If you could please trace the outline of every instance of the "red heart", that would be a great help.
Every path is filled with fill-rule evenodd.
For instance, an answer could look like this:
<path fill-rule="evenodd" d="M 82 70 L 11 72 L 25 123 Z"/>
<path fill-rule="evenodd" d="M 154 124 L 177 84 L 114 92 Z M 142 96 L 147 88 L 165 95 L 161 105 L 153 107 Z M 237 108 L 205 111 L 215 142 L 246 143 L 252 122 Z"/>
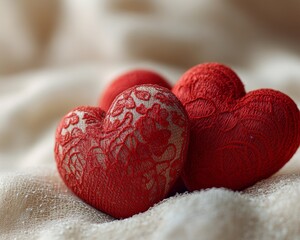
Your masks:
<path fill-rule="evenodd" d="M 137 85 L 148 84 L 152 84 L 161 86 L 166 88 L 171 89 L 170 85 L 163 77 L 156 73 L 148 70 L 132 70 L 121 75 L 114 80 L 107 88 L 104 92 L 103 96 L 101 97 L 99 101 L 99 105 L 103 110 L 108 111 L 109 108 L 114 99 L 121 93 L 129 88 L 133 87 Z"/>
<path fill-rule="evenodd" d="M 293 100 L 284 94 L 270 89 L 263 89 L 250 92 L 246 94 L 242 83 L 236 74 L 231 69 L 219 64 L 211 63 L 196 66 L 186 72 L 174 87 L 173 92 L 181 101 L 187 110 L 191 123 L 190 140 L 187 160 L 182 174 L 184 182 L 189 190 L 196 190 L 213 187 L 224 187 L 236 190 L 244 189 L 258 181 L 268 177 L 278 171 L 293 155 L 299 146 L 300 138 L 299 110 Z"/>
<path fill-rule="evenodd" d="M 187 151 L 189 128 L 188 118 L 184 108 L 180 102 L 170 90 L 152 85 L 141 85 L 126 90 L 116 98 L 107 114 L 98 107 L 80 107 L 73 110 L 63 118 L 57 130 L 56 137 L 55 154 L 58 170 L 66 185 L 77 195 L 92 206 L 117 218 L 125 218 L 144 211 L 164 198 L 181 173 Z"/>

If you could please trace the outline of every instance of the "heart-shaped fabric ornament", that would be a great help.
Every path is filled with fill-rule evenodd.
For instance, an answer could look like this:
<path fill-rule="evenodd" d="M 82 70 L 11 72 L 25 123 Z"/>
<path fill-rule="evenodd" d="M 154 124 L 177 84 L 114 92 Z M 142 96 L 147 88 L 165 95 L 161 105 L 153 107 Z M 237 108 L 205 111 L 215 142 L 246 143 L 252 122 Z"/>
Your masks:
<path fill-rule="evenodd" d="M 166 88 L 171 89 L 170 85 L 163 77 L 156 73 L 152 71 L 140 69 L 135 69 L 137 70 L 132 70 L 125 73 L 119 76 L 114 80 L 113 80 L 104 92 L 99 101 L 99 105 L 104 111 L 108 111 L 108 110 L 112 103 L 115 98 L 121 93 L 129 88 L 139 85 L 148 84 L 158 85 Z"/>
<path fill-rule="evenodd" d="M 246 93 L 243 84 L 236 74 L 226 66 L 215 63 L 197 65 L 187 71 L 173 88 L 173 93 L 181 100 L 189 115 L 191 127 L 188 158 L 182 174 L 184 182 L 189 190 L 196 190 L 213 187 L 224 187 L 236 190 L 241 190 L 277 172 L 293 155 L 299 147 L 300 137 L 299 111 L 293 100 L 283 93 L 269 89 L 263 89 Z"/>
<path fill-rule="evenodd" d="M 145 211 L 154 204 L 160 201 L 166 196 L 181 173 L 187 152 L 189 133 L 189 122 L 185 109 L 173 93 L 168 89 L 152 85 L 141 85 L 126 90 L 115 99 L 107 113 L 97 107 L 80 107 L 73 110 L 63 118 L 57 129 L 56 135 L 55 154 L 58 170 L 66 185 L 79 197 L 94 207 L 117 218 L 129 217 L 137 213 Z"/>

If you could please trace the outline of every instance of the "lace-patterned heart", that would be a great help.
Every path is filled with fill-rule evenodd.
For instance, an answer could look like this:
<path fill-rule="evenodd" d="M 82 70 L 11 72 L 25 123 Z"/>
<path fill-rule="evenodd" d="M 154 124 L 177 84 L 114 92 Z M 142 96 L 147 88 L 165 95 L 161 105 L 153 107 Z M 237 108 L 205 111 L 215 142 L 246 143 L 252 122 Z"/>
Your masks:
<path fill-rule="evenodd" d="M 293 155 L 299 146 L 300 138 L 300 120 L 299 111 L 292 99 L 280 92 L 268 89 L 253 91 L 246 94 L 243 84 L 236 74 L 229 68 L 220 64 L 209 63 L 196 66 L 185 73 L 173 89 L 174 94 L 179 98 L 187 110 L 191 123 L 190 142 L 187 162 L 183 171 L 183 179 L 189 190 L 196 190 L 213 187 L 223 187 L 238 190 L 248 187 L 258 181 L 270 176 L 279 170 Z"/>
<path fill-rule="evenodd" d="M 57 129 L 56 137 L 55 154 L 58 170 L 66 185 L 77 195 L 92 206 L 117 218 L 124 218 L 146 210 L 166 196 L 179 176 L 185 160 L 189 135 L 189 124 L 187 115 L 182 105 L 176 97 L 167 89 L 151 85 L 142 85 L 126 90 L 116 98 L 107 114 L 98 107 L 80 107 L 73 110 L 63 118 Z"/>

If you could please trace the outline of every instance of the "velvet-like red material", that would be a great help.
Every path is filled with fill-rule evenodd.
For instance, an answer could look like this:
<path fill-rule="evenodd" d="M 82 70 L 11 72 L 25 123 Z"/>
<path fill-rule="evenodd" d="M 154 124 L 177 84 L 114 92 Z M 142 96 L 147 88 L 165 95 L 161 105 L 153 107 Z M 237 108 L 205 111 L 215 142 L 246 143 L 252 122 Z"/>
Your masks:
<path fill-rule="evenodd" d="M 187 114 L 181 103 L 170 90 L 156 85 L 140 85 L 129 89 L 120 94 L 113 102 L 111 107 L 107 114 L 98 107 L 80 107 L 73 110 L 63 118 L 56 131 L 55 156 L 58 170 L 66 185 L 78 196 L 92 206 L 116 218 L 125 218 L 144 211 L 166 197 L 179 177 L 186 158 L 189 136 L 189 122 Z"/>
<path fill-rule="evenodd" d="M 99 105 L 104 111 L 108 111 L 109 108 L 114 99 L 121 93 L 127 89 L 137 85 L 148 84 L 158 85 L 166 88 L 171 89 L 171 86 L 163 77 L 153 71 L 138 69 L 136 70 L 132 70 L 123 74 L 119 76 L 114 80 L 112 82 L 107 88 L 104 92 L 99 101 Z"/>
<path fill-rule="evenodd" d="M 189 115 L 191 126 L 188 158 L 182 174 L 184 182 L 189 190 L 196 190 L 214 187 L 223 187 L 235 190 L 241 190 L 275 173 L 291 158 L 298 148 L 300 140 L 299 119 L 299 110 L 291 98 L 281 92 L 269 89 L 263 89 L 246 93 L 243 84 L 237 75 L 229 68 L 223 65 L 215 63 L 197 65 L 187 71 L 173 88 L 173 92 L 183 104 Z"/>

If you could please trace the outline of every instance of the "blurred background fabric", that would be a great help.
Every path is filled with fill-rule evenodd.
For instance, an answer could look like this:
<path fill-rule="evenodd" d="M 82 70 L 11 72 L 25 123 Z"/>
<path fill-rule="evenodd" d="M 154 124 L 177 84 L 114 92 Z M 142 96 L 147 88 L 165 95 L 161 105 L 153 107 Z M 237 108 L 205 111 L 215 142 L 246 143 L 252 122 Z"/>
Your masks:
<path fill-rule="evenodd" d="M 144 68 L 157 71 L 174 84 L 187 69 L 199 63 L 215 61 L 230 65 L 243 80 L 247 91 L 260 88 L 274 88 L 287 94 L 300 106 L 300 2 L 296 0 L 281 1 L 199 0 L 149 0 L 92 0 L 88 1 L 72 0 L 0 0 L 0 217 L 0 238 L 5 239 L 187 239 L 299 239 L 300 191 L 300 152 L 276 175 L 240 193 L 222 189 L 213 189 L 176 196 L 166 200 L 146 212 L 125 220 L 117 221 L 85 204 L 67 190 L 57 173 L 53 154 L 55 129 L 61 117 L 74 107 L 81 105 L 97 105 L 99 97 L 111 80 L 124 71 L 135 68 Z"/>

